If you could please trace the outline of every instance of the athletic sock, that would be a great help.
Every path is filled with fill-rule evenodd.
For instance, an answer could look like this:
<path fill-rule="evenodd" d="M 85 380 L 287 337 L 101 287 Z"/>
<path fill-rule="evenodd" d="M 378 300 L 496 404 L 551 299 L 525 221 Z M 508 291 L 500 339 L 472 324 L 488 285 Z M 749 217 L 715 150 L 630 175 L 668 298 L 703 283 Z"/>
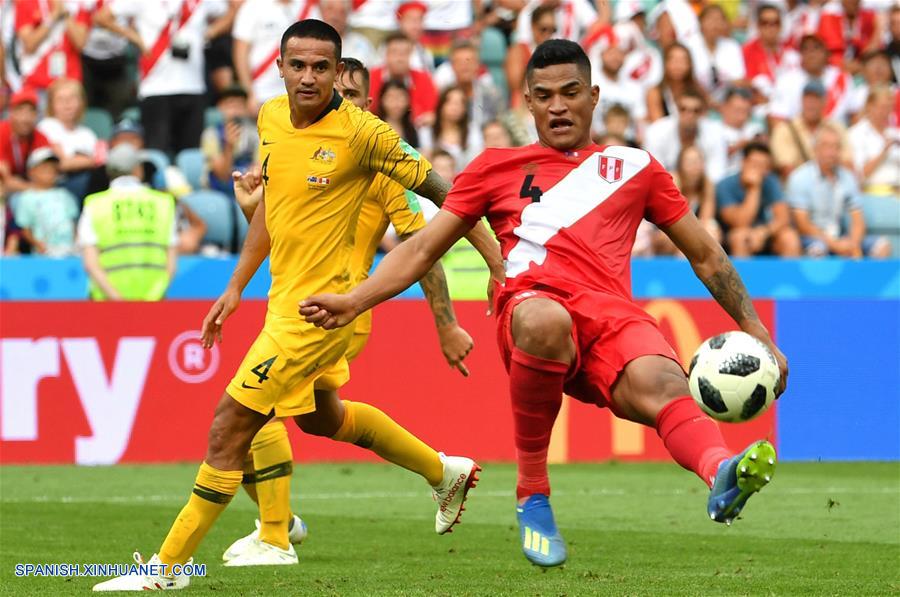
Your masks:
<path fill-rule="evenodd" d="M 241 485 L 252 501 L 258 505 L 259 501 L 256 488 L 256 478 L 255 469 L 253 463 L 253 454 L 251 450 L 245 459 Z"/>
<path fill-rule="evenodd" d="M 344 421 L 332 439 L 353 444 L 372 451 L 384 459 L 423 476 L 431 486 L 439 485 L 443 479 L 443 466 L 438 453 L 413 435 L 380 410 L 368 404 L 343 400 L 345 410 Z"/>
<path fill-rule="evenodd" d="M 292 451 L 286 428 L 282 421 L 274 419 L 260 429 L 251 443 L 251 452 L 253 457 L 260 518 L 259 540 L 286 550 L 290 544 L 288 536 L 289 522 L 292 518 L 290 503 L 290 489 L 293 460 Z"/>
<path fill-rule="evenodd" d="M 564 383 L 569 364 L 528 354 L 516 347 L 512 351 L 509 373 L 510 392 L 514 423 L 518 474 L 516 494 L 519 499 L 535 494 L 550 495 L 550 488 L 547 467 L 547 456 L 552 429 L 561 405 Z"/>
<path fill-rule="evenodd" d="M 221 471 L 203 462 L 200 466 L 190 498 L 175 520 L 159 551 L 160 561 L 167 566 L 186 563 L 190 558 L 219 515 L 225 508 L 238 490 L 242 476 L 242 471 Z"/>
<path fill-rule="evenodd" d="M 698 475 L 711 488 L 719 464 L 725 459 L 731 456 L 720 430 L 716 423 L 704 414 L 690 396 L 684 396 L 676 399 L 665 405 L 657 416 L 656 425 L 657 432 L 667 449 L 678 464 Z"/>

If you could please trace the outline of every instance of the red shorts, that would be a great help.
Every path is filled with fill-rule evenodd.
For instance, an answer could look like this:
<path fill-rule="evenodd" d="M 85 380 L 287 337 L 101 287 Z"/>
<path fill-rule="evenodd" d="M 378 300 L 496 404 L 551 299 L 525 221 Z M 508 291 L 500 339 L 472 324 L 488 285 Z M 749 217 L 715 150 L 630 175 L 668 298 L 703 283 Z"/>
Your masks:
<path fill-rule="evenodd" d="M 522 290 L 506 301 L 498 317 L 498 341 L 505 366 L 509 369 L 511 354 L 514 346 L 512 334 L 512 315 L 515 307 L 524 300 L 539 297 L 554 300 L 567 309 L 573 321 L 573 337 L 576 347 L 576 357 L 567 376 L 564 387 L 566 394 L 583 402 L 603 407 L 610 406 L 611 390 L 625 366 L 631 361 L 644 355 L 661 355 L 679 363 L 676 353 L 663 336 L 653 318 L 633 302 L 613 295 L 589 291 L 570 293 L 553 289 Z"/>

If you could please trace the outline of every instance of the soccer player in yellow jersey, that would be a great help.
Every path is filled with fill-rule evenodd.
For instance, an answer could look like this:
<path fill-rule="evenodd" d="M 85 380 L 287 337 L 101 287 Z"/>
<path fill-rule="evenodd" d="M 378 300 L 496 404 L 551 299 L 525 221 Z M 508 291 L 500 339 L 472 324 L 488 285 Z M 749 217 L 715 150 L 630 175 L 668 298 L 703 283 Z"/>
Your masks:
<path fill-rule="evenodd" d="M 347 292 L 353 283 L 350 263 L 357 218 L 367 190 L 379 172 L 441 204 L 450 185 L 431 171 L 427 161 L 406 149 L 388 125 L 346 101 L 334 91 L 334 80 L 340 73 L 341 39 L 332 26 L 309 18 L 291 25 L 282 36 L 278 66 L 288 94 L 268 100 L 259 113 L 263 192 L 232 279 L 203 322 L 203 342 L 207 345 L 220 338 L 223 322 L 239 305 L 241 292 L 268 254 L 272 279 L 265 325 L 217 405 L 209 433 L 206 457 L 199 470 L 188 502 L 178 515 L 158 552 L 138 574 L 123 576 L 95 585 L 94 590 L 160 590 L 185 588 L 190 578 L 179 573 L 241 484 L 243 463 L 254 436 L 271 417 L 292 417 L 302 431 L 360 445 L 424 477 L 436 491 L 444 533 L 459 519 L 466 493 L 474 482 L 477 465 L 467 458 L 443 458 L 380 411 L 365 404 L 340 401 L 336 391 L 349 377 L 346 355 L 354 329 L 323 331 L 298 317 L 298 301 L 315 293 Z M 485 229 L 478 230 L 472 242 L 487 259 L 496 280 L 503 281 L 503 268 L 497 245 Z"/>
<path fill-rule="evenodd" d="M 292 546 L 301 543 L 308 533 L 305 524 L 290 508 L 290 480 L 293 456 L 286 429 L 281 419 L 272 419 L 258 432 L 251 445 L 250 457 L 245 464 L 242 486 L 259 506 L 258 529 L 233 543 L 222 556 L 227 566 L 278 565 L 297 563 L 297 557 Z M 425 221 L 414 194 L 383 174 L 378 174 L 368 192 L 361 209 L 357 225 L 351 268 L 354 286 L 367 277 L 379 244 L 389 224 L 393 226 L 400 238 L 405 239 L 425 226 Z M 458 368 L 465 376 L 468 372 L 462 360 L 474 345 L 468 334 L 457 324 L 443 270 L 439 262 L 419 281 L 433 313 L 442 351 L 449 364 Z M 369 95 L 369 72 L 358 59 L 342 57 L 343 71 L 335 81 L 335 87 L 342 97 L 363 110 L 367 110 L 372 101 Z M 235 172 L 235 195 L 244 213 L 250 220 L 262 196 L 262 186 L 256 186 L 257 172 L 242 174 Z M 365 347 L 372 328 L 372 314 L 370 310 L 355 320 L 353 336 L 345 356 L 350 363 Z M 439 531 L 448 523 L 439 510 L 436 524 Z"/>

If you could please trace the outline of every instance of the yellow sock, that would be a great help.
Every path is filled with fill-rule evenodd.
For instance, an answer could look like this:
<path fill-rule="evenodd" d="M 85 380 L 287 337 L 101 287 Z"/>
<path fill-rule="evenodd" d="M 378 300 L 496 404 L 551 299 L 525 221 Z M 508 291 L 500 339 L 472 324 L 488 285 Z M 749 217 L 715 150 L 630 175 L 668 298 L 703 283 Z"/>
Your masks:
<path fill-rule="evenodd" d="M 244 463 L 243 475 L 241 483 L 245 491 L 254 503 L 258 504 L 259 500 L 257 494 L 255 468 L 254 468 L 252 451 L 248 452 L 248 453 Z"/>
<path fill-rule="evenodd" d="M 256 434 L 251 445 L 254 465 L 260 517 L 259 539 L 286 550 L 289 546 L 288 526 L 292 517 L 290 505 L 290 485 L 293 461 L 292 451 L 287 432 L 282 420 L 273 419 Z"/>
<path fill-rule="evenodd" d="M 186 563 L 191 557 L 199 544 L 220 514 L 225 508 L 237 491 L 242 477 L 242 471 L 221 471 L 204 462 L 200 466 L 191 495 L 188 502 L 181 511 L 172 526 L 159 551 L 159 556 L 162 563 L 166 565 Z"/>
<path fill-rule="evenodd" d="M 443 465 L 436 451 L 432 449 L 377 408 L 367 404 L 344 400 L 345 414 L 343 424 L 332 439 L 353 444 L 371 450 L 386 460 L 423 476 L 431 486 L 437 485 L 443 480 Z"/>

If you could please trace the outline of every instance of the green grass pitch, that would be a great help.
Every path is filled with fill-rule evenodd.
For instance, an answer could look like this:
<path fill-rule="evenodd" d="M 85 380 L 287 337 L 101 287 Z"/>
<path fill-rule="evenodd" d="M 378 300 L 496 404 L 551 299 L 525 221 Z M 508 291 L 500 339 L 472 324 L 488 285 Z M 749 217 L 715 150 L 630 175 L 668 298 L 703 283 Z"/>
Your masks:
<path fill-rule="evenodd" d="M 447 537 L 433 533 L 434 506 L 426 487 L 413 474 L 385 465 L 299 465 L 295 470 L 292 501 L 310 527 L 310 536 L 299 549 L 300 566 L 230 570 L 221 566 L 221 553 L 231 541 L 251 530 L 255 507 L 245 495 L 238 495 L 202 544 L 195 560 L 208 564 L 208 577 L 195 579 L 187 594 L 212 595 L 667 595 L 813 595 L 860 596 L 900 594 L 900 463 L 781 464 L 771 485 L 750 500 L 744 515 L 729 528 L 706 519 L 706 490 L 698 480 L 673 464 L 571 464 L 553 467 L 554 505 L 559 525 L 569 545 L 570 561 L 560 569 L 544 570 L 529 565 L 520 553 L 513 504 L 514 468 L 509 465 L 486 465 L 480 485 L 472 492 L 462 524 Z M 15 563 L 128 563 L 133 549 L 152 556 L 187 496 L 196 470 L 195 465 L 97 467 L 0 467 L 0 593 L 19 596 L 84 594 L 101 578 L 15 578 Z"/>

